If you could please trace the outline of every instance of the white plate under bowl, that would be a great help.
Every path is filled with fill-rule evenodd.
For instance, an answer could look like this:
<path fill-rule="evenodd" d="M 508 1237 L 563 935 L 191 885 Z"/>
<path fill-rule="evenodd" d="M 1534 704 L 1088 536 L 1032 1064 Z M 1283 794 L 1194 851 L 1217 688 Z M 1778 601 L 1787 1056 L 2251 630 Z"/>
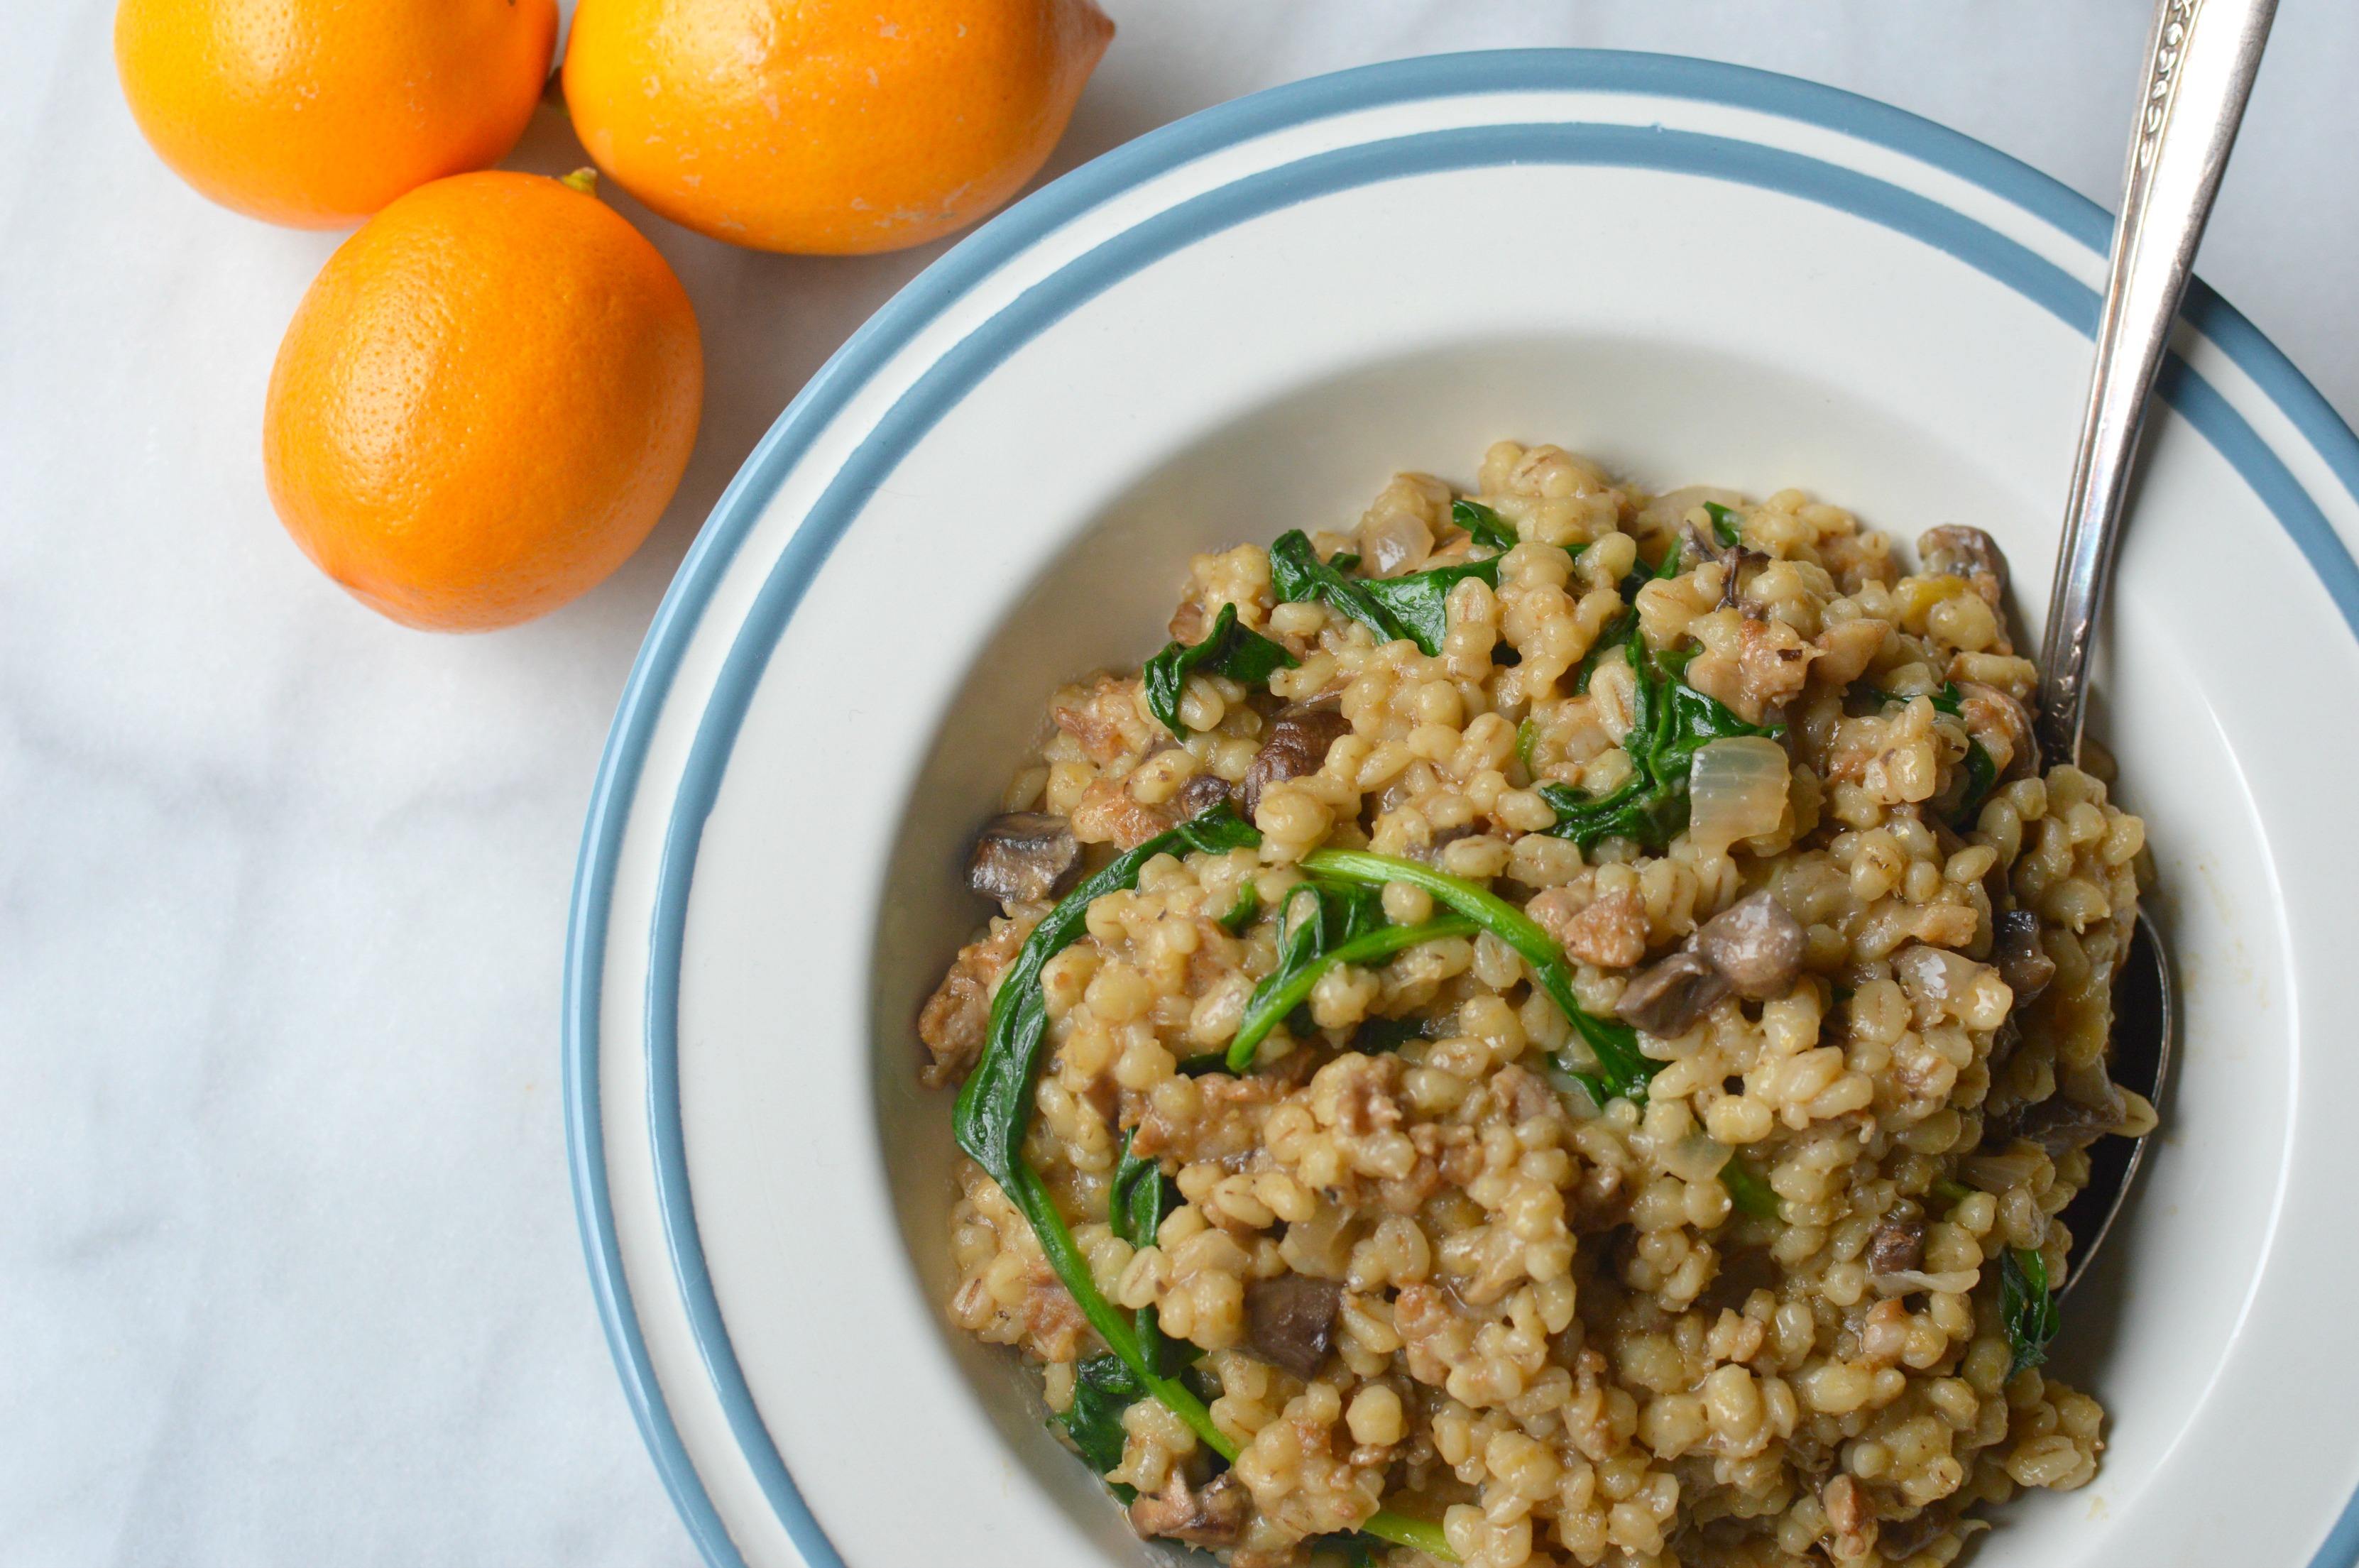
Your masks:
<path fill-rule="evenodd" d="M 724 497 L 667 598 L 621 704 L 590 813 L 573 910 L 565 1045 L 574 1181 L 593 1280 L 625 1384 L 682 1515 L 713 1564 L 1064 1568 L 1153 1560 L 1082 1467 L 1050 1440 L 1025 1379 L 944 1326 L 949 1098 L 917 1087 L 913 1015 L 952 950 L 984 911 L 959 885 L 958 858 L 1064 678 L 1152 652 L 1191 551 L 1347 520 L 1397 467 L 1467 479 L 1489 441 L 1556 441 L 1649 485 L 1804 486 L 1904 539 L 1945 520 L 1988 528 L 2010 552 L 2027 624 L 2038 623 L 2110 226 L 2096 208 L 1989 148 L 1878 104 L 1794 81 L 1692 60 L 1571 51 L 1433 58 L 1327 77 L 1231 103 L 1139 140 L 1013 208 L 935 266 L 855 336 L 784 415 Z M 2120 572 L 2099 717 L 2162 869 L 2158 906 L 2186 983 L 2184 1064 L 2134 1215 L 2071 1308 L 2060 1361 L 2111 1410 L 2103 1472 L 2086 1491 L 2022 1499 L 1978 1549 L 1983 1563 L 2350 1565 L 2359 1536 L 2359 1360 L 2352 1346 L 2359 1081 L 2352 693 L 2359 691 L 2359 443 L 2278 353 L 2200 288 L 2180 342 Z"/>

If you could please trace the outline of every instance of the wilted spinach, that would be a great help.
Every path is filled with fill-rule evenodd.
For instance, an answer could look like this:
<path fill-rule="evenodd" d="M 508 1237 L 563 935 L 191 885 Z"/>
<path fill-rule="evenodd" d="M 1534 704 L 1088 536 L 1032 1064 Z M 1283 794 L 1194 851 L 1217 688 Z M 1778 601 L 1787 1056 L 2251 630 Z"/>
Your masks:
<path fill-rule="evenodd" d="M 1365 580 L 1361 586 L 1407 630 L 1409 637 L 1429 656 L 1439 656 L 1448 628 L 1447 602 L 1451 593 L 1462 581 L 1476 579 L 1494 588 L 1497 587 L 1499 562 L 1496 557 L 1437 568 L 1395 578 Z"/>
<path fill-rule="evenodd" d="M 1740 545 L 1742 537 L 1739 526 L 1732 520 L 1735 516 L 1734 510 L 1718 503 L 1705 502 L 1702 506 L 1708 515 L 1715 539 L 1723 549 L 1734 549 Z"/>
<path fill-rule="evenodd" d="M 1516 548 L 1519 541 L 1517 531 L 1492 507 L 1472 499 L 1459 498 L 1452 503 L 1451 522 L 1471 535 L 1476 544 L 1501 553 Z"/>
<path fill-rule="evenodd" d="M 1103 1352 L 1077 1362 L 1071 1405 L 1056 1418 L 1087 1463 L 1102 1476 L 1120 1466 L 1126 1437 L 1121 1416 L 1133 1404 L 1148 1396 L 1147 1388 L 1118 1356 Z M 1125 1504 L 1136 1498 L 1136 1489 L 1121 1483 L 1111 1483 L 1111 1488 Z"/>
<path fill-rule="evenodd" d="M 1148 1357 L 1137 1326 L 1096 1289 L 1090 1269 L 1044 1181 L 1022 1153 L 1048 1018 L 1039 977 L 1045 964 L 1082 934 L 1090 903 L 1108 892 L 1134 887 L 1142 866 L 1157 854 L 1220 851 L 1257 845 L 1261 836 L 1224 802 L 1127 852 L 1071 891 L 1034 928 L 994 995 L 984 1050 L 952 1114 L 955 1141 L 991 1176 L 1030 1225 L 1050 1268 L 1111 1353 L 1077 1367 L 1076 1409 L 1059 1420 L 1102 1474 L 1119 1464 L 1120 1411 L 1140 1398 L 1152 1396 L 1183 1420 L 1215 1454 L 1234 1461 L 1238 1447 L 1212 1420 L 1202 1398 Z M 1381 1510 L 1362 1523 L 1362 1532 L 1455 1563 L 1439 1525 Z M 1145 1216 L 1144 1179 L 1136 1181 L 1126 1208 L 1132 1225 Z"/>
<path fill-rule="evenodd" d="M 1778 1198 L 1767 1181 L 1753 1170 L 1741 1154 L 1732 1152 L 1718 1174 L 1734 1206 L 1743 1213 L 1757 1218 L 1777 1219 L 1780 1214 Z"/>
<path fill-rule="evenodd" d="M 1970 736 L 1965 759 L 1966 783 L 1959 803 L 1949 818 L 1952 830 L 1963 833 L 1971 830 L 1996 781 L 1997 770 L 1994 759 L 1979 741 Z"/>
<path fill-rule="evenodd" d="M 1414 1018 L 1372 1017 L 1362 1022 L 1351 1038 L 1350 1049 L 1362 1054 L 1374 1055 L 1396 1051 L 1411 1040 L 1425 1038 L 1426 1021 Z"/>
<path fill-rule="evenodd" d="M 1179 1193 L 1156 1160 L 1139 1158 L 1131 1149 L 1136 1129 L 1125 1134 L 1110 1193 L 1110 1225 L 1115 1235 L 1136 1250 L 1155 1245 L 1162 1219 L 1180 1203 Z M 1138 1310 L 1134 1318 L 1143 1358 L 1151 1369 L 1175 1376 L 1181 1367 L 1175 1365 L 1170 1345 L 1159 1332 L 1156 1307 L 1150 1304 Z"/>
<path fill-rule="evenodd" d="M 1225 1055 L 1229 1071 L 1235 1073 L 1250 1068 L 1258 1047 L 1278 1022 L 1308 999 L 1320 978 L 1340 964 L 1375 964 L 1424 942 L 1474 935 L 1480 928 L 1473 920 L 1445 916 L 1411 925 L 1385 925 L 1363 931 L 1334 946 L 1307 954 L 1299 964 L 1276 972 L 1258 985 L 1248 1003 L 1245 1018 Z"/>
<path fill-rule="evenodd" d="M 1601 633 L 1575 670 L 1572 690 L 1575 696 L 1588 693 L 1593 675 L 1604 658 L 1631 643 L 1638 635 L 1639 616 L 1634 601 L 1647 581 L 1666 581 L 1679 574 L 1681 552 L 1678 540 L 1671 541 L 1658 566 L 1650 571 L 1642 563 L 1620 582 L 1619 590 L 1626 607 Z"/>
<path fill-rule="evenodd" d="M 2000 1320 L 2011 1354 L 2008 1377 L 2045 1363 L 2048 1347 L 2060 1331 L 2060 1310 L 2051 1291 L 2044 1257 L 2037 1250 L 2009 1247 L 2001 1254 Z"/>
<path fill-rule="evenodd" d="M 1689 808 L 1689 765 L 1696 752 L 1714 739 L 1740 736 L 1781 737 L 1785 726 L 1749 724 L 1718 701 L 1687 684 L 1681 677 L 1693 651 L 1649 652 L 1641 637 L 1624 644 L 1625 659 L 1636 676 L 1632 723 L 1622 742 L 1632 766 L 1629 777 L 1610 793 L 1594 799 L 1559 782 L 1541 783 L 1538 791 L 1559 816 L 1549 833 L 1571 840 L 1586 850 L 1608 836 L 1628 837 L 1648 848 L 1661 849 L 1686 826 Z"/>
<path fill-rule="evenodd" d="M 1188 732 L 1180 716 L 1188 674 L 1200 670 L 1252 686 L 1264 684 L 1277 670 L 1299 666 L 1299 660 L 1283 646 L 1239 625 L 1235 604 L 1223 603 L 1208 635 L 1193 646 L 1173 641 L 1144 666 L 1143 683 L 1150 710 L 1166 729 L 1183 739 Z"/>
<path fill-rule="evenodd" d="M 1129 851 L 1071 891 L 1033 929 L 994 996 L 983 1053 L 959 1096 L 952 1119 L 955 1140 L 998 1184 L 1032 1226 L 1049 1265 L 1108 1347 L 1138 1380 L 1144 1392 L 1158 1398 L 1224 1456 L 1234 1454 L 1198 1396 L 1148 1361 L 1135 1324 L 1097 1290 L 1088 1266 L 1044 1181 L 1022 1154 L 1035 1078 L 1048 1028 L 1039 975 L 1045 964 L 1082 934 L 1089 903 L 1108 892 L 1134 887 L 1140 870 L 1156 854 L 1218 851 L 1256 845 L 1260 835 L 1224 802 Z"/>
<path fill-rule="evenodd" d="M 1499 564 L 1495 557 L 1387 579 L 1349 578 L 1335 563 L 1320 561 L 1306 534 L 1297 528 L 1275 540 L 1268 550 L 1274 592 L 1281 602 L 1321 602 L 1331 610 L 1368 626 L 1383 641 L 1409 640 L 1430 657 L 1439 655 L 1447 627 L 1446 604 L 1451 588 L 1472 577 L 1496 587 Z"/>
<path fill-rule="evenodd" d="M 1364 962 L 1389 956 L 1419 942 L 1451 934 L 1472 934 L 1452 930 L 1428 930 L 1436 923 L 1399 928 L 1386 923 L 1378 886 L 1314 877 L 1290 890 L 1285 906 L 1277 967 L 1256 985 L 1224 1059 L 1231 1073 L 1250 1068 L 1258 1047 L 1275 1026 L 1305 1001 L 1320 978 L 1338 964 Z"/>
<path fill-rule="evenodd" d="M 1572 1025 L 1599 1063 L 1594 1073 L 1566 1067 L 1602 1107 L 1612 1096 L 1643 1099 L 1645 1086 L 1658 1067 L 1638 1051 L 1635 1029 L 1617 1019 L 1601 1018 L 1582 1009 L 1573 995 L 1571 972 L 1559 945 L 1534 920 L 1479 886 L 1415 861 L 1363 851 L 1322 847 L 1304 858 L 1301 867 L 1311 876 L 1362 882 L 1376 887 L 1396 880 L 1419 887 L 1465 920 L 1498 938 L 1523 957 L 1539 985 Z M 1419 931 L 1442 923 L 1439 919 L 1421 927 L 1386 929 Z"/>

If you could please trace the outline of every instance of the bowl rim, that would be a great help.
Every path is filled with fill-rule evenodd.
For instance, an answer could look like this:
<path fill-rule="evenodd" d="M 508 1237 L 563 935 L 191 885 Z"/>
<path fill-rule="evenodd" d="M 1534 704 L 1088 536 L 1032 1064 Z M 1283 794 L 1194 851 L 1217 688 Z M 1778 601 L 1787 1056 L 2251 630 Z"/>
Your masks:
<path fill-rule="evenodd" d="M 1078 216 L 1167 171 L 1271 132 L 1386 104 L 1515 93 L 1598 93 L 1689 100 L 1758 113 L 1843 135 L 1969 182 L 2103 256 L 2114 221 L 2098 204 L 1987 144 L 1873 99 L 1774 72 L 1679 56 L 1584 49 L 1517 49 L 1430 56 L 1347 70 L 1264 91 L 1191 114 L 1104 154 L 1007 209 L 932 264 L 852 335 L 791 401 L 724 490 L 663 598 L 621 696 L 588 806 L 569 920 L 562 1003 L 562 1073 L 570 1175 L 593 1295 L 626 1397 L 663 1481 L 705 1561 L 720 1568 L 745 1563 L 675 1426 L 648 1353 L 626 1278 L 607 1179 L 598 1067 L 611 905 L 622 845 L 655 727 L 705 608 L 773 495 L 817 438 L 879 369 L 999 267 Z M 743 623 L 703 713 L 666 831 L 647 958 L 646 1015 L 655 1177 L 670 1262 L 705 1371 L 770 1505 L 811 1568 L 845 1568 L 777 1455 L 733 1352 L 697 1237 L 679 1113 L 676 1029 L 686 903 L 698 844 L 743 716 L 780 630 L 858 508 L 831 491 L 790 535 Z M 1440 168 L 1496 162 L 1509 135 L 1591 133 L 1587 151 L 1551 159 L 1699 170 L 1841 208 L 1950 251 L 2089 337 L 2096 319 L 2096 291 L 2014 240 L 1923 193 L 1800 154 L 1723 135 L 1549 122 L 1493 126 L 1487 150 L 1462 134 Z M 2159 391 L 2217 449 L 2291 536 L 2355 637 L 2359 636 L 2359 564 L 2307 489 L 2271 446 L 2202 375 L 2174 352 Z M 2353 496 L 2359 497 L 2359 438 L 2278 348 L 2199 278 L 2181 310 L 2184 322 L 2251 380 Z M 1074 303 L 1150 261 L 1276 205 L 1342 186 L 1264 193 L 1264 205 L 1222 214 L 1199 204 L 1255 178 L 1246 175 L 1180 207 L 1184 219 L 1082 281 L 1096 252 L 1078 258 L 959 341 L 971 345 L 1030 301 L 1042 331 Z M 2359 1496 L 2343 1508 L 2309 1568 L 2349 1568 L 2359 1560 Z M 1364 184 L 1419 170 L 1393 150 L 1335 177 Z M 921 383 L 860 444 L 852 463 L 897 439 L 885 427 L 929 392 Z M 1032 334 L 1018 330 L 977 368 L 984 370 Z M 934 393 L 935 416 L 964 392 Z"/>

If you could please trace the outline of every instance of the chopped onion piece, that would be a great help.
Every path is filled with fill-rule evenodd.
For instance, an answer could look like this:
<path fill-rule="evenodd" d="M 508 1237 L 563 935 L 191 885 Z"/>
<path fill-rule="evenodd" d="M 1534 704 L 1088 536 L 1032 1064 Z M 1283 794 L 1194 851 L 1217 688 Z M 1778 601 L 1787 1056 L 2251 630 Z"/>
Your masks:
<path fill-rule="evenodd" d="M 1364 561 L 1363 571 L 1371 577 L 1388 578 L 1421 568 L 1432 551 L 1433 537 L 1426 523 L 1413 514 L 1396 510 L 1378 515 L 1373 513 L 1362 523 L 1356 537 Z"/>
<path fill-rule="evenodd" d="M 1690 1134 L 1659 1154 L 1664 1169 L 1690 1184 L 1700 1184 L 1714 1178 L 1730 1159 L 1732 1150 L 1704 1134 L 1699 1132 Z"/>
<path fill-rule="evenodd" d="M 1713 740 L 1694 753 L 1690 774 L 1690 809 L 1689 833 L 1694 842 L 1717 853 L 1736 841 L 1775 832 L 1785 816 L 1790 775 L 1784 747 L 1767 737 L 1749 736 Z"/>
<path fill-rule="evenodd" d="M 1935 1273 L 1911 1269 L 1892 1272 L 1869 1274 L 1869 1281 L 1881 1296 L 1893 1297 L 1921 1291 L 1963 1294 L 1971 1292 L 1979 1282 L 1979 1271 L 1971 1269 Z"/>
<path fill-rule="evenodd" d="M 1734 509 L 1743 506 L 1745 497 L 1737 491 L 1715 486 L 1701 485 L 1682 487 L 1655 497 L 1641 510 L 1641 517 L 1652 532 L 1676 536 L 1690 513 L 1708 503 L 1715 503 Z"/>

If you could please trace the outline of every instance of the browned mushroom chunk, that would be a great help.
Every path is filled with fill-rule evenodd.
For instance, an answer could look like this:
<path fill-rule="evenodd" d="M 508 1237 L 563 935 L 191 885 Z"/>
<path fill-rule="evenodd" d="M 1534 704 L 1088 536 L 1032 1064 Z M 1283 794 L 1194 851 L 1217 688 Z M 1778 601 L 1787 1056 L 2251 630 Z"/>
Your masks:
<path fill-rule="evenodd" d="M 1958 681 L 1960 717 L 1971 736 L 1982 745 L 1995 765 L 1999 781 L 2006 782 L 2040 773 L 2040 756 L 2028 707 L 2009 693 L 1981 682 Z"/>
<path fill-rule="evenodd" d="M 1184 819 L 1191 819 L 1231 798 L 1231 785 L 1213 774 L 1198 774 L 1188 780 L 1175 798 Z"/>
<path fill-rule="evenodd" d="M 1206 1546 L 1226 1546 L 1237 1541 L 1250 1508 L 1250 1495 L 1230 1469 L 1199 1490 L 1190 1492 L 1183 1475 L 1174 1468 L 1162 1494 L 1140 1497 L 1130 1505 L 1129 1517 L 1135 1530 L 1143 1538 L 1168 1538 Z"/>
<path fill-rule="evenodd" d="M 1930 1507 L 1909 1519 L 1880 1521 L 1875 1544 L 1887 1563 L 1898 1564 L 1926 1549 L 1938 1538 L 1955 1524 L 1954 1515 Z"/>
<path fill-rule="evenodd" d="M 1429 864 L 1438 863 L 1441 852 L 1450 844 L 1462 839 L 1480 835 L 1484 830 L 1478 823 L 1464 823 L 1453 827 L 1433 830 L 1429 841 L 1422 847 L 1411 845 L 1408 852 L 1411 857 Z"/>
<path fill-rule="evenodd" d="M 1999 595 L 2003 597 L 2008 580 L 2008 565 L 2003 553 L 1990 535 L 1979 528 L 1960 525 L 1943 525 L 1928 530 L 1918 539 L 1918 548 L 1925 571 L 1971 579 L 1980 572 L 1995 577 Z"/>
<path fill-rule="evenodd" d="M 1704 923 L 1696 932 L 1694 949 L 1725 977 L 1739 995 L 1755 999 L 1779 999 L 1790 990 L 1800 970 L 1807 948 L 1806 931 L 1766 888 L 1745 898 Z"/>
<path fill-rule="evenodd" d="M 1066 890 L 1080 876 L 1082 851 L 1070 822 L 1062 816 L 1033 812 L 1002 814 L 986 822 L 974 842 L 967 878 L 975 891 L 1008 903 L 1038 901 Z"/>
<path fill-rule="evenodd" d="M 2085 1148 L 2121 1127 L 2126 1109 L 2118 1090 L 2109 1083 L 2114 1103 L 2105 1105 L 2088 1105 L 2059 1094 L 2025 1109 L 2018 1125 L 2019 1135 L 2039 1145 L 2054 1159 L 2072 1149 Z"/>
<path fill-rule="evenodd" d="M 1652 1036 L 1668 1039 L 1685 1034 L 1734 988 L 1728 977 L 1695 952 L 1683 950 L 1671 954 L 1630 979 L 1614 1008 L 1622 1018 Z"/>
<path fill-rule="evenodd" d="M 1870 1235 L 1866 1254 L 1870 1275 L 1891 1275 L 1914 1270 L 1921 1265 L 1926 1237 L 1926 1225 L 1920 1220 L 1886 1219 L 1878 1223 Z"/>
<path fill-rule="evenodd" d="M 1343 1289 L 1339 1282 L 1290 1273 L 1251 1284 L 1245 1293 L 1246 1345 L 1257 1356 L 1307 1380 L 1316 1375 L 1332 1347 L 1334 1323 L 1341 1307 Z"/>
<path fill-rule="evenodd" d="M 1993 916 L 1994 934 L 1991 961 L 2014 994 L 2014 1004 L 2019 1007 L 2038 996 L 2054 978 L 2057 966 L 2039 941 L 2039 920 L 2033 911 L 2023 909 L 2000 911 Z"/>
<path fill-rule="evenodd" d="M 1316 773 L 1323 764 L 1331 746 L 1353 728 L 1334 702 L 1289 705 L 1275 717 L 1262 746 L 1252 761 L 1241 788 L 1241 807 L 1248 821 L 1256 815 L 1263 790 L 1270 784 Z"/>

